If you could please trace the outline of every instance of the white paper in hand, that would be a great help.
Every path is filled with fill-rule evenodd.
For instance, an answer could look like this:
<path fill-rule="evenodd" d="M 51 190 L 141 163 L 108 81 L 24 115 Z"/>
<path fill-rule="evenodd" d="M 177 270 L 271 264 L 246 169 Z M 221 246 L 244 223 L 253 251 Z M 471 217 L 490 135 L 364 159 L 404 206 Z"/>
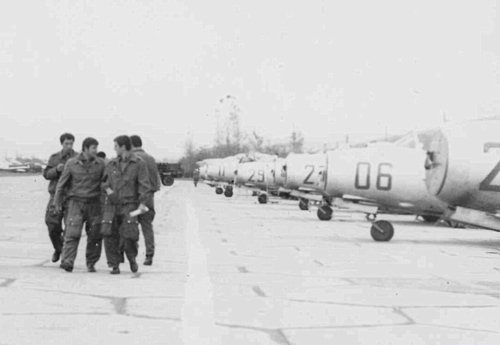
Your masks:
<path fill-rule="evenodd" d="M 131 212 L 130 211 L 130 216 L 133 217 L 134 217 L 147 212 L 148 210 L 149 212 L 149 208 L 145 206 L 144 207 L 144 208 L 139 207 L 139 208 Z"/>

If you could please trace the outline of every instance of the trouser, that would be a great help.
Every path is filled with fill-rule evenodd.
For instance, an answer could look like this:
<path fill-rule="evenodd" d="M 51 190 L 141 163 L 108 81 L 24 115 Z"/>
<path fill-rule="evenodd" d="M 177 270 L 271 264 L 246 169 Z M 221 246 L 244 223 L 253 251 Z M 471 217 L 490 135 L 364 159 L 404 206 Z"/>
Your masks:
<path fill-rule="evenodd" d="M 63 216 L 66 208 L 63 204 L 63 212 L 58 212 L 53 204 L 54 196 L 55 195 L 51 194 L 47 206 L 45 216 L 45 222 L 48 228 L 48 234 L 53 246 L 55 251 L 62 252 L 63 246 L 63 231 L 62 224 Z"/>
<path fill-rule="evenodd" d="M 68 208 L 66 218 L 66 229 L 64 239 L 64 245 L 62 255 L 62 262 L 68 263 L 73 267 L 77 255 L 77 251 L 82 232 L 83 226 L 85 222 L 85 229 L 87 234 L 86 257 L 86 262 L 87 266 L 95 264 L 100 258 L 102 250 L 102 236 L 100 232 L 101 218 L 101 203 L 99 198 L 90 200 L 81 200 L 69 199 Z"/>
<path fill-rule="evenodd" d="M 135 204 L 120 204 L 115 206 L 115 214 L 113 218 L 111 229 L 111 234 L 108 236 L 104 236 L 104 244 L 108 265 L 111 267 L 119 267 L 120 259 L 120 251 L 126 252 L 125 253 L 129 262 L 135 262 L 138 251 L 139 229 L 137 217 L 132 217 L 128 214 L 138 208 L 138 204 L 134 203 Z"/>
<path fill-rule="evenodd" d="M 150 201 L 152 202 L 146 206 L 150 209 L 145 213 L 138 216 L 138 220 L 144 237 L 146 250 L 146 256 L 154 257 L 155 247 L 154 238 L 153 223 L 155 216 L 154 201 Z"/>

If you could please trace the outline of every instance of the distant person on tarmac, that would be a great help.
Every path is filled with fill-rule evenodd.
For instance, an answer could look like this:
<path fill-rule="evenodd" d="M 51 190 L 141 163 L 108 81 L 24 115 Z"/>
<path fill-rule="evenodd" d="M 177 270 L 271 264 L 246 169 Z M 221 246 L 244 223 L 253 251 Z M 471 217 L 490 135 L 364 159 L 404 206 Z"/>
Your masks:
<path fill-rule="evenodd" d="M 61 195 L 61 200 L 62 206 L 60 211 L 57 210 L 53 204 L 57 184 L 66 163 L 70 159 L 76 156 L 77 154 L 73 149 L 75 138 L 71 133 L 65 133 L 60 136 L 60 141 L 62 148 L 62 150 L 51 155 L 47 165 L 43 172 L 44 178 L 49 181 L 48 191 L 50 195 L 49 201 L 47 205 L 45 216 L 45 222 L 48 228 L 49 237 L 54 248 L 54 252 L 52 256 L 52 262 L 58 262 L 63 249 L 63 233 L 62 222 L 64 213 L 66 209 L 66 201 L 63 195 Z"/>
<path fill-rule="evenodd" d="M 195 169 L 193 173 L 193 178 L 195 187 L 196 187 L 199 180 L 199 170 L 197 169 Z"/>
<path fill-rule="evenodd" d="M 120 255 L 120 251 L 124 251 L 129 261 L 131 271 L 135 273 L 139 269 L 136 260 L 138 249 L 139 231 L 138 220 L 136 216 L 130 215 L 131 212 L 136 210 L 144 211 L 150 198 L 150 187 L 146 163 L 131 151 L 131 141 L 129 137 L 124 134 L 115 138 L 114 140 L 117 157 L 111 160 L 106 167 L 102 187 L 107 195 L 107 202 L 115 206 L 114 215 L 112 221 L 111 232 L 108 234 L 104 234 L 104 243 L 108 264 L 112 269 L 111 274 L 119 274 Z"/>
<path fill-rule="evenodd" d="M 54 199 L 54 205 L 59 211 L 62 207 L 62 197 L 63 193 L 67 195 L 68 202 L 64 243 L 60 267 L 69 272 L 73 271 L 74 261 L 75 261 L 84 223 L 87 235 L 86 262 L 88 272 L 96 272 L 94 265 L 100 258 L 102 250 L 102 236 L 100 231 L 101 221 L 101 202 L 102 196 L 101 183 L 104 175 L 105 165 L 104 161 L 97 156 L 98 143 L 96 139 L 88 137 L 83 141 L 81 153 L 68 161 L 58 182 Z"/>
<path fill-rule="evenodd" d="M 160 176 L 158 170 L 157 164 L 154 158 L 145 152 L 142 148 L 142 139 L 137 135 L 133 135 L 130 137 L 132 146 L 132 152 L 146 163 L 148 172 L 148 177 L 151 189 L 150 190 L 150 197 L 146 204 L 149 209 L 146 213 L 139 215 L 138 218 L 144 236 L 146 251 L 146 258 L 143 265 L 152 265 L 152 262 L 155 250 L 155 246 L 153 226 L 153 222 L 155 217 L 154 196 L 155 193 L 160 190 L 161 186 Z"/>

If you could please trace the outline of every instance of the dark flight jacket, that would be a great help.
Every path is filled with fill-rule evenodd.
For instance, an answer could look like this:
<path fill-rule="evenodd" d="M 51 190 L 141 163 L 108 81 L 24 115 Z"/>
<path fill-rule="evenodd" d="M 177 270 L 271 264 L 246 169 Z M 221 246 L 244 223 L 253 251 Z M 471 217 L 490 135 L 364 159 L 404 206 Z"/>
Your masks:
<path fill-rule="evenodd" d="M 160 190 L 161 186 L 160 178 L 156 161 L 152 156 L 148 154 L 141 148 L 133 148 L 133 152 L 136 156 L 141 158 L 146 164 L 148 172 L 150 187 L 151 185 L 151 192 L 154 193 Z"/>
<path fill-rule="evenodd" d="M 68 160 L 77 156 L 77 152 L 70 150 L 65 155 L 60 151 L 51 155 L 47 165 L 43 172 L 43 175 L 46 180 L 49 180 L 48 192 L 52 195 L 55 193 L 57 184 L 60 177 L 63 173 L 57 171 L 57 164 L 66 164 Z"/>
<path fill-rule="evenodd" d="M 82 201 L 95 199 L 99 200 L 101 196 L 101 183 L 104 175 L 105 167 L 104 160 L 98 157 L 87 161 L 83 159 L 83 154 L 80 154 L 74 158 L 71 158 L 66 164 L 63 172 L 58 182 L 56 189 L 54 204 L 59 205 L 62 203 L 61 196 L 65 194 L 70 199 L 76 199 Z"/>
<path fill-rule="evenodd" d="M 150 195 L 151 188 L 148 175 L 146 164 L 141 158 L 137 157 L 134 153 L 130 152 L 129 156 L 123 160 L 125 163 L 123 171 L 120 162 L 122 157 L 117 157 L 109 162 L 105 170 L 104 181 L 102 184 L 102 189 L 111 188 L 116 195 L 119 201 L 119 204 L 140 203 L 146 204 Z"/>

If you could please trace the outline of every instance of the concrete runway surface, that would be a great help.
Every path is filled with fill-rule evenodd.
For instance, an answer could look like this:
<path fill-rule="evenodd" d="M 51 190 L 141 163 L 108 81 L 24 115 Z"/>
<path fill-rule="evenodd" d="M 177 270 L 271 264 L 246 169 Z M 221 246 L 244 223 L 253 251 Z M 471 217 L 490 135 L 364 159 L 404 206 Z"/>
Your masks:
<path fill-rule="evenodd" d="M 53 252 L 44 222 L 44 210 L 48 199 L 47 182 L 40 176 L 0 177 L 0 344 L 271 344 L 281 345 L 292 344 L 320 345 L 325 344 L 500 344 L 500 234 L 484 230 L 448 228 L 444 226 L 432 226 L 415 220 L 414 216 L 378 216 L 393 221 L 397 233 L 390 243 L 373 242 L 369 233 L 370 225 L 362 215 L 343 212 L 335 214 L 332 221 L 322 222 L 317 219 L 315 209 L 300 211 L 296 201 L 280 201 L 261 206 L 249 192 L 237 189 L 233 198 L 216 195 L 214 189 L 200 183 L 196 189 L 189 181 L 178 181 L 170 188 L 163 187 L 156 197 L 157 215 L 155 220 L 156 250 L 153 267 L 143 266 L 144 244 L 141 233 L 139 256 L 139 273 L 132 274 L 127 263 L 121 265 L 121 275 L 110 275 L 103 252 L 95 273 L 87 273 L 85 266 L 84 255 L 86 237 L 82 238 L 74 271 L 67 273 L 49 260 Z"/>

